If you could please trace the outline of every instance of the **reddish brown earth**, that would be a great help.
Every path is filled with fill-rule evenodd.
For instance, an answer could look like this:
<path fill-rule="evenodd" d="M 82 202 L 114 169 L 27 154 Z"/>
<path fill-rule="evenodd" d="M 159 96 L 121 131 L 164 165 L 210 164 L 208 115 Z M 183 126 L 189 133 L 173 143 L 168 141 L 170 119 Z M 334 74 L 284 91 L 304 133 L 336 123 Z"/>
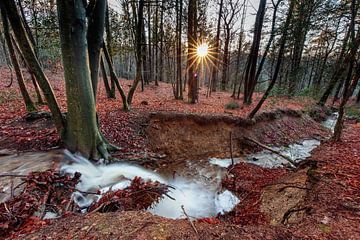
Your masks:
<path fill-rule="evenodd" d="M 224 185 L 235 191 L 242 200 L 235 210 L 223 217 L 198 220 L 194 225 L 198 232 L 197 235 L 187 220 L 172 220 L 155 216 L 149 213 L 140 211 L 135 212 L 95 213 L 87 215 L 71 215 L 59 220 L 37 223 L 42 227 L 30 231 L 19 235 L 17 239 L 141 239 L 359 239 L 360 216 L 359 212 L 360 200 L 360 137 L 360 125 L 353 124 L 346 127 L 343 141 L 339 143 L 325 142 L 313 152 L 313 156 L 296 172 L 292 172 L 282 169 L 270 170 L 247 164 L 237 164 L 228 179 L 224 181 Z M 289 214 L 288 219 L 282 223 L 272 221 L 270 213 L 263 207 L 270 206 L 269 199 L 264 199 L 264 194 L 270 194 L 275 200 L 284 195 L 288 195 L 290 203 L 283 204 L 292 210 L 303 210 Z M 297 188 L 304 193 L 299 195 L 295 192 L 281 192 Z M 299 197 L 303 198 L 293 206 L 290 205 Z M 231 181 L 232 177 L 238 179 L 232 187 Z M 268 189 L 278 185 L 278 189 L 274 191 Z"/>
<path fill-rule="evenodd" d="M 19 239 L 173 239 L 360 239 L 360 125 L 347 123 L 342 142 L 336 143 L 330 141 L 324 142 L 302 166 L 294 172 L 283 169 L 270 170 L 243 163 L 234 166 L 222 184 L 234 192 L 242 201 L 232 212 L 218 218 L 202 219 L 195 222 L 196 233 L 187 220 L 172 220 L 155 216 L 147 212 L 137 211 L 106 213 L 94 213 L 86 215 L 68 214 L 63 219 L 42 221 L 32 218 L 13 235 Z M 107 100 L 101 85 L 97 108 L 101 122 L 101 129 L 112 142 L 124 148 L 118 153 L 118 156 L 142 157 L 144 151 L 151 151 L 142 125 L 147 125 L 149 111 L 173 111 L 187 113 L 199 113 L 205 115 L 223 114 L 234 116 L 245 116 L 253 106 L 242 106 L 240 99 L 241 109 L 225 110 L 224 105 L 232 100 L 228 93 L 218 92 L 213 94 L 211 98 L 204 97 L 205 90 L 201 90 L 199 105 L 191 105 L 181 101 L 173 100 L 171 85 L 162 83 L 159 87 L 150 86 L 143 92 L 138 91 L 134 100 L 133 111 L 127 113 L 121 112 L 121 100 Z M 59 140 L 51 121 L 43 118 L 27 124 L 23 118 L 26 114 L 15 84 L 11 89 L 4 89 L 10 74 L 2 68 L 0 79 L 6 79 L 0 82 L 0 144 L 1 148 L 29 151 L 48 150 L 58 146 Z M 314 101 L 304 98 L 291 99 L 283 98 L 269 98 L 262 111 L 284 108 L 296 110 L 301 110 L 309 107 Z M 65 112 L 65 100 L 63 82 L 61 74 L 48 74 L 61 106 Z M 304 124 L 303 130 L 293 129 L 294 137 L 306 129 Z M 131 81 L 121 80 L 126 90 Z M 263 137 L 267 139 L 278 139 L 278 135 Z M 288 130 L 297 127 L 289 124 Z M 46 106 L 41 106 L 41 110 L 48 110 Z M 255 104 L 260 96 L 256 95 Z M 147 105 L 141 102 L 147 101 Z"/>
<path fill-rule="evenodd" d="M 147 150 L 146 141 L 142 129 L 138 124 L 143 124 L 144 118 L 149 112 L 158 111 L 166 111 L 188 113 L 197 113 L 207 115 L 221 114 L 245 117 L 254 106 L 244 106 L 241 100 L 233 100 L 228 92 L 214 92 L 211 97 L 206 98 L 206 89 L 200 89 L 200 99 L 198 104 L 189 104 L 185 101 L 175 100 L 172 94 L 172 84 L 160 83 L 159 88 L 152 85 L 146 87 L 144 93 L 138 88 L 133 100 L 132 111 L 127 113 L 121 110 L 121 100 L 117 92 L 117 99 L 107 99 L 102 82 L 99 86 L 99 95 L 97 99 L 97 111 L 100 117 L 101 129 L 106 137 L 113 143 L 123 148 L 123 152 L 143 152 Z M 28 123 L 24 119 L 26 112 L 15 80 L 11 88 L 4 87 L 10 82 L 10 72 L 6 69 L 0 69 L 0 145 L 2 149 L 14 149 L 20 151 L 43 151 L 55 148 L 59 145 L 59 139 L 55 129 L 50 120 L 42 118 Z M 315 102 L 307 98 L 301 98 L 289 99 L 285 97 L 273 97 L 264 103 L 263 111 L 274 110 L 278 108 L 284 108 L 298 110 L 304 109 Z M 48 71 L 46 73 L 54 90 L 62 110 L 66 111 L 66 103 L 63 77 L 61 73 L 55 73 Z M 240 108 L 233 110 L 225 110 L 225 104 L 233 101 L 239 103 Z M 127 80 L 120 80 L 126 92 L 132 82 Z M 28 74 L 25 74 L 30 91 L 33 95 L 34 91 Z M 39 110 L 49 111 L 47 106 L 38 106 Z M 259 100 L 260 96 L 256 93 L 254 103 Z M 121 158 L 124 155 L 119 153 Z"/>
<path fill-rule="evenodd" d="M 202 159 L 210 157 L 217 157 L 230 158 L 230 145 L 232 145 L 233 156 L 243 156 L 245 152 L 261 150 L 255 145 L 249 145 L 248 141 L 244 140 L 245 137 L 253 139 L 267 145 L 282 146 L 305 139 L 316 138 L 320 139 L 329 135 L 326 129 L 306 115 L 298 111 L 288 110 L 279 110 L 271 112 L 261 113 L 252 121 L 232 116 L 215 116 L 194 114 L 172 113 L 167 112 L 151 114 L 149 125 L 146 130 L 150 146 L 154 151 L 166 154 L 168 158 L 175 160 L 188 159 Z"/>

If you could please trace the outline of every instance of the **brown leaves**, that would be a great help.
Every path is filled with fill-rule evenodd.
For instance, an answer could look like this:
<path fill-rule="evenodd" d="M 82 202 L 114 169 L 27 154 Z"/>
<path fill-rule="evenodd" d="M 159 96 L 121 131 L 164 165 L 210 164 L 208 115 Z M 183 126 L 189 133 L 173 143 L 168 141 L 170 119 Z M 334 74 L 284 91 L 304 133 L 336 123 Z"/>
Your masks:
<path fill-rule="evenodd" d="M 158 182 L 144 181 L 139 177 L 135 177 L 132 181 L 130 186 L 122 190 L 112 191 L 105 193 L 103 197 L 97 202 L 92 205 L 89 210 L 91 212 L 108 212 L 121 211 L 140 210 L 144 210 L 149 208 L 155 203 L 159 202 L 165 193 L 166 194 L 168 191 L 168 187 L 165 185 Z"/>
<path fill-rule="evenodd" d="M 43 172 L 31 172 L 24 180 L 26 184 L 23 191 L 19 195 L 8 201 L 0 204 L 0 236 L 5 236 L 14 231 L 23 230 L 22 227 L 26 224 L 27 228 L 31 228 L 31 223 L 35 224 L 36 221 L 37 225 L 44 215 L 46 211 L 49 211 L 61 214 L 65 212 L 64 207 L 69 200 L 70 202 L 70 197 L 77 183 L 79 182 L 80 174 L 75 174 L 74 178 L 67 175 L 60 175 L 59 173 L 52 170 L 48 170 Z M 35 213 L 40 216 L 34 218 Z"/>

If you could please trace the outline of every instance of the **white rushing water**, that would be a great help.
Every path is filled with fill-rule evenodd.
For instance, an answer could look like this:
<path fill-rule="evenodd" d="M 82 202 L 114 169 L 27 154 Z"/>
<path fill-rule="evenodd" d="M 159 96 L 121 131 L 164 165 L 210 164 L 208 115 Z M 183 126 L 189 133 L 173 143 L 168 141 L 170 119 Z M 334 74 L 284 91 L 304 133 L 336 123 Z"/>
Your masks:
<path fill-rule="evenodd" d="M 304 140 L 299 143 L 288 145 L 290 146 L 278 147 L 273 147 L 273 149 L 288 157 L 296 162 L 298 162 L 305 159 L 311 155 L 311 151 L 320 145 L 320 140 L 310 139 L 312 140 Z M 245 158 L 234 158 L 234 163 L 245 162 L 254 164 L 266 168 L 275 168 L 282 167 L 288 163 L 284 158 L 267 150 L 265 150 L 252 154 L 247 155 Z M 219 166 L 225 168 L 229 167 L 233 161 L 231 159 L 209 158 L 209 163 L 213 165 Z"/>
<path fill-rule="evenodd" d="M 223 168 L 228 168 L 234 161 L 234 164 L 239 163 L 241 160 L 238 158 L 233 158 L 233 160 L 230 158 L 223 159 L 219 158 L 209 158 L 209 163 L 215 165 L 216 165 Z"/>
<path fill-rule="evenodd" d="M 311 155 L 311 151 L 320 145 L 320 141 L 315 139 L 311 139 L 309 140 L 304 140 L 299 143 L 288 145 L 290 146 L 277 147 L 273 147 L 273 149 L 288 157 L 294 161 L 298 162 L 305 159 Z M 245 159 L 238 158 L 234 158 L 234 164 L 242 161 L 258 165 L 265 168 L 272 168 L 283 167 L 283 165 L 288 163 L 284 158 L 267 150 L 265 150 L 253 154 L 247 155 Z M 322 125 L 327 128 L 333 132 L 338 118 L 338 112 L 334 112 L 333 114 L 329 116 L 326 120 L 322 122 Z M 232 163 L 232 159 L 209 158 L 209 164 L 216 165 L 225 168 L 229 167 Z"/>
<path fill-rule="evenodd" d="M 320 145 L 320 141 L 313 139 L 311 140 L 303 140 L 302 142 L 294 144 L 284 147 L 274 147 L 273 149 L 279 152 L 293 160 L 293 161 L 298 162 L 305 159 L 311 155 L 311 151 Z M 266 168 L 272 168 L 283 167 L 283 164 L 289 163 L 284 158 L 269 151 L 266 150 L 253 154 L 248 155 L 247 158 L 249 162 Z"/>
<path fill-rule="evenodd" d="M 331 115 L 324 121 L 322 123 L 323 126 L 329 129 L 333 132 L 334 132 L 334 130 L 338 117 L 338 112 L 333 112 L 335 113 L 331 113 L 333 114 Z"/>
<path fill-rule="evenodd" d="M 223 213 L 231 210 L 239 201 L 230 191 L 220 191 L 220 181 L 213 181 L 211 182 L 203 181 L 199 178 L 192 179 L 181 177 L 175 177 L 175 179 L 167 179 L 152 171 L 147 170 L 139 166 L 122 163 L 117 163 L 106 165 L 95 165 L 88 160 L 78 155 L 74 155 L 66 151 L 66 157 L 72 161 L 68 164 L 64 164 L 61 168 L 61 172 L 72 174 L 76 172 L 81 172 L 81 181 L 76 187 L 81 191 L 88 191 L 95 192 L 99 189 L 102 194 L 110 190 L 124 189 L 129 185 L 134 177 L 138 176 L 146 180 L 157 181 L 171 186 L 175 189 L 170 190 L 169 195 L 175 199 L 175 201 L 165 196 L 163 199 L 149 210 L 153 214 L 175 219 L 185 217 L 182 208 L 183 205 L 187 214 L 191 217 L 198 218 L 215 216 L 219 213 Z M 82 208 L 86 208 L 93 202 L 98 200 L 101 196 L 91 194 L 87 195 L 77 192 L 74 195 L 74 201 Z"/>

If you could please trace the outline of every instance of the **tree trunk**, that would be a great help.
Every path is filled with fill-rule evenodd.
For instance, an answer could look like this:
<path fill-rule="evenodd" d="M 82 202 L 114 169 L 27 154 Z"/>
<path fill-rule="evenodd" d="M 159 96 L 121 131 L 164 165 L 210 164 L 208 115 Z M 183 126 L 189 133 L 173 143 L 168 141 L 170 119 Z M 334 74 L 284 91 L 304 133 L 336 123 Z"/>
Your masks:
<path fill-rule="evenodd" d="M 127 98 L 125 93 L 118 80 L 117 76 L 113 67 L 112 61 L 109 53 L 107 48 L 105 44 L 103 46 L 103 50 L 106 61 L 109 69 L 111 82 L 114 82 L 121 96 L 123 105 L 123 110 L 125 111 L 129 111 L 129 106 L 127 102 Z"/>
<path fill-rule="evenodd" d="M 282 36 L 280 40 L 280 46 L 278 54 L 278 57 L 275 69 L 274 74 L 272 77 L 271 81 L 266 91 L 256 106 L 250 113 L 248 116 L 249 119 L 252 119 L 261 107 L 269 95 L 276 82 L 284 55 L 286 42 L 287 42 L 287 36 L 290 23 L 293 13 L 294 6 L 296 0 L 291 0 L 285 23 L 283 27 Z"/>
<path fill-rule="evenodd" d="M 88 32 L 87 36 L 88 50 L 89 60 L 91 79 L 94 97 L 96 102 L 98 82 L 99 70 L 100 59 L 101 49 L 103 45 L 104 41 L 105 20 L 106 12 L 107 5 L 105 0 L 100 0 L 96 1 L 94 0 L 89 3 L 94 5 L 91 12 L 88 12 Z"/>
<path fill-rule="evenodd" d="M 252 100 L 252 96 L 256 85 L 256 70 L 258 55 L 260 44 L 261 39 L 261 35 L 263 24 L 266 6 L 266 0 L 261 0 L 259 6 L 259 8 L 257 12 L 254 30 L 253 42 L 251 48 L 248 62 L 245 73 L 244 94 L 244 104 L 251 104 Z"/>
<path fill-rule="evenodd" d="M 237 82 L 239 77 L 240 67 L 241 53 L 242 49 L 243 35 L 242 26 L 240 31 L 239 38 L 238 49 L 236 59 L 235 79 L 234 81 L 233 92 L 231 96 L 231 97 L 235 98 L 237 86 Z"/>
<path fill-rule="evenodd" d="M 294 27 L 293 32 L 294 32 L 293 49 L 291 62 L 290 69 L 290 73 L 288 93 L 289 96 L 294 96 L 295 92 L 297 88 L 299 77 L 300 79 L 301 68 L 300 66 L 305 42 L 307 33 L 308 33 L 310 25 L 310 18 L 314 11 L 314 6 L 315 0 L 307 0 L 305 1 L 301 1 L 295 6 L 295 10 L 297 14 L 294 15 L 293 23 Z"/>
<path fill-rule="evenodd" d="M 187 58 L 188 64 L 188 99 L 189 103 L 196 103 L 198 100 L 198 93 L 197 95 L 198 87 L 198 79 L 196 71 L 196 67 L 198 59 L 196 57 L 196 53 L 197 31 L 197 26 L 196 22 L 197 18 L 197 0 L 189 0 L 188 11 L 188 54 Z"/>
<path fill-rule="evenodd" d="M 141 80 L 141 65 L 142 67 L 141 60 L 141 53 L 142 35 L 141 33 L 142 27 L 143 22 L 144 24 L 143 17 L 144 0 L 140 0 L 139 2 L 138 9 L 135 38 L 136 42 L 136 74 L 135 79 L 128 93 L 127 101 L 128 105 L 131 105 L 133 97 L 134 94 L 138 84 Z"/>
<path fill-rule="evenodd" d="M 109 49 L 108 50 L 111 61 L 112 62 L 113 53 L 112 52 L 112 38 L 110 22 L 109 15 L 109 7 L 107 3 L 106 14 L 105 22 L 106 34 L 106 42 L 108 43 L 103 45 L 107 45 Z M 116 98 L 115 93 L 115 82 L 113 78 L 110 78 L 111 84 L 111 92 L 110 98 Z"/>
<path fill-rule="evenodd" d="M 91 159 L 98 159 L 101 157 L 108 159 L 109 155 L 105 144 L 99 131 L 96 116 L 95 99 L 90 74 L 86 33 L 86 11 L 83 1 L 66 1 L 58 0 L 57 4 L 59 23 L 61 47 L 66 89 L 67 103 L 67 130 L 64 138 L 65 146 L 72 152 L 79 152 L 85 157 Z"/>
<path fill-rule="evenodd" d="M 183 99 L 182 83 L 182 43 L 181 35 L 182 31 L 182 8 L 183 8 L 181 0 L 177 0 L 176 4 L 177 8 L 177 39 L 176 58 L 177 66 L 176 70 L 177 72 L 176 77 L 176 81 L 175 98 L 178 99 Z"/>
<path fill-rule="evenodd" d="M 359 80 L 360 76 L 360 67 L 358 67 L 351 84 L 350 85 L 350 81 L 346 80 L 344 90 L 344 95 L 342 99 L 341 103 L 339 107 L 339 114 L 334 130 L 334 134 L 332 139 L 335 141 L 340 141 L 343 127 L 343 117 L 345 113 L 345 106 L 347 102 L 351 96 Z"/>
<path fill-rule="evenodd" d="M 237 87 L 237 82 L 239 82 L 238 92 L 236 97 L 237 97 L 238 100 L 240 96 L 241 87 L 243 80 L 243 74 L 240 75 L 241 76 L 239 80 L 240 65 L 240 60 L 242 48 L 242 44 L 244 39 L 244 25 L 246 17 L 247 10 L 247 6 L 246 5 L 248 0 L 244 0 L 243 3 L 243 9 L 240 27 L 239 42 L 237 56 L 236 70 L 234 87 L 232 96 L 235 98 Z"/>
<path fill-rule="evenodd" d="M 165 12 L 164 4 L 164 0 L 162 0 L 161 3 L 160 21 L 160 44 L 159 53 L 160 51 L 159 58 L 159 81 L 162 82 L 163 80 L 164 66 L 163 61 L 163 57 L 164 33 L 164 10 Z"/>
<path fill-rule="evenodd" d="M 51 87 L 47 78 L 41 68 L 40 64 L 37 59 L 30 42 L 29 41 L 25 30 L 16 6 L 14 1 L 0 1 L 0 7 L 5 9 L 10 23 L 14 32 L 17 41 L 25 59 L 32 71 L 36 77 L 41 88 L 43 92 L 51 112 L 55 125 L 60 136 L 63 136 L 65 128 L 65 123 L 55 96 L 52 87 Z"/>
<path fill-rule="evenodd" d="M 336 84 L 343 75 L 347 68 L 350 61 L 352 57 L 350 53 L 346 53 L 348 42 L 352 29 L 352 25 L 350 24 L 346 35 L 343 41 L 342 47 L 338 58 L 335 64 L 336 67 L 328 84 L 325 91 L 320 99 L 318 103 L 319 106 L 324 106 L 336 85 Z"/>
<path fill-rule="evenodd" d="M 282 0 L 278 0 L 274 7 L 272 19 L 272 24 L 271 28 L 270 35 L 268 42 L 266 46 L 261 60 L 257 70 L 256 72 L 255 81 L 258 82 L 263 66 L 265 62 L 266 58 L 271 46 L 273 40 L 275 36 L 275 29 L 277 13 L 278 8 Z"/>
<path fill-rule="evenodd" d="M 146 78 L 148 78 L 148 69 L 147 54 L 146 49 L 147 51 L 146 44 L 145 28 L 145 24 L 142 24 L 142 47 L 142 56 L 141 54 L 142 60 L 142 67 L 143 71 L 141 85 L 141 90 L 144 91 L 144 84 L 150 81 Z"/>
<path fill-rule="evenodd" d="M 31 69 L 27 63 L 18 45 L 12 35 L 11 34 L 11 38 L 13 45 L 18 53 L 21 59 L 25 64 L 29 74 L 30 74 L 31 80 L 33 84 L 37 98 L 37 104 L 43 105 L 45 104 L 42 98 L 41 92 L 35 76 L 31 70 Z"/>
<path fill-rule="evenodd" d="M 217 30 L 215 42 L 214 51 L 214 65 L 212 68 L 211 81 L 210 79 L 211 85 L 211 91 L 216 91 L 217 83 L 217 69 L 219 62 L 219 45 L 220 41 L 221 25 L 221 18 L 223 10 L 223 0 L 220 0 L 219 11 L 217 23 Z"/>
<path fill-rule="evenodd" d="M 1 8 L 2 21 L 3 25 L 4 33 L 5 40 L 7 44 L 9 53 L 11 60 L 13 66 L 15 71 L 18 82 L 19 88 L 27 111 L 29 112 L 36 111 L 36 108 L 30 96 L 26 87 L 22 72 L 14 49 L 11 38 L 10 33 L 9 25 L 5 9 Z"/>
<path fill-rule="evenodd" d="M 104 58 L 105 57 L 101 56 L 100 63 L 102 75 L 103 80 L 106 93 L 108 99 L 112 98 L 112 93 L 108 80 L 105 66 L 104 62 Z"/>
<path fill-rule="evenodd" d="M 155 63 L 154 62 L 155 70 L 155 86 L 159 86 L 158 79 L 159 81 L 159 56 L 158 51 L 159 53 L 158 45 L 159 41 L 158 34 L 158 18 L 159 0 L 155 0 L 155 14 L 154 33 L 154 47 L 155 53 L 154 57 Z"/>
<path fill-rule="evenodd" d="M 149 77 L 148 81 L 152 81 L 153 77 L 153 70 L 152 57 L 153 59 L 152 52 L 152 46 L 151 35 L 152 37 L 151 30 L 151 4 L 152 3 L 148 2 L 147 10 L 148 16 L 148 25 L 147 23 L 148 29 L 148 50 L 149 68 Z M 149 84 L 149 82 L 146 83 Z"/>
<path fill-rule="evenodd" d="M 225 37 L 224 51 L 223 64 L 222 75 L 221 86 L 221 90 L 224 91 L 225 91 L 228 83 L 228 78 L 229 60 L 229 52 L 230 34 L 230 26 L 228 25 L 226 26 Z"/>

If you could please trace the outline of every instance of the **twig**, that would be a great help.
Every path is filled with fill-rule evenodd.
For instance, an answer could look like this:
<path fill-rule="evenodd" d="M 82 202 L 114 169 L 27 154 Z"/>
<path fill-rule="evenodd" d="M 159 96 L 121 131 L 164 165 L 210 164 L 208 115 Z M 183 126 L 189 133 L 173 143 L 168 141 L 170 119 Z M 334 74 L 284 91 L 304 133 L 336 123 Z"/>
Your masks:
<path fill-rule="evenodd" d="M 93 192 L 83 191 L 77 189 L 73 187 L 71 187 L 64 185 L 63 187 L 67 189 L 69 189 L 80 193 L 87 194 L 97 195 L 101 195 L 101 194 L 97 192 Z"/>
<path fill-rule="evenodd" d="M 199 239 L 199 234 L 195 226 L 189 217 L 184 208 L 184 205 L 181 205 L 182 210 L 184 214 L 188 220 L 190 224 L 197 236 Z"/>
<path fill-rule="evenodd" d="M 101 205 L 92 211 L 90 212 L 93 213 L 97 212 L 103 207 L 104 207 L 105 204 L 103 203 L 101 204 L 99 204 Z"/>
<path fill-rule="evenodd" d="M 14 181 L 12 177 L 11 180 L 11 184 L 10 182 L 11 186 L 10 198 L 13 199 L 14 195 Z"/>
<path fill-rule="evenodd" d="M 40 219 L 43 219 L 45 217 L 46 211 L 46 204 L 49 198 L 50 194 L 50 190 L 48 190 L 45 196 L 43 203 L 43 207 L 40 213 Z"/>
<path fill-rule="evenodd" d="M 289 186 L 285 186 L 279 189 L 278 192 L 280 192 L 286 189 L 287 188 L 295 188 L 303 190 L 311 190 L 311 188 L 304 187 L 292 185 L 287 185 Z"/>
<path fill-rule="evenodd" d="M 304 207 L 296 209 L 290 209 L 285 213 L 281 222 L 283 224 L 285 224 L 286 220 L 287 222 L 290 217 L 291 217 L 292 213 L 303 211 L 306 211 L 310 209 L 311 208 L 307 206 L 305 207 Z"/>
<path fill-rule="evenodd" d="M 27 175 L 23 175 L 9 174 L 0 174 L 0 177 L 16 177 L 23 178 L 27 177 Z"/>
<path fill-rule="evenodd" d="M 287 156 L 286 156 L 278 151 L 275 150 L 255 140 L 247 137 L 244 137 L 244 139 L 256 144 L 261 147 L 281 157 L 286 160 L 290 163 L 291 167 L 295 168 L 296 164 L 296 162 L 292 160 L 292 159 Z"/>
<path fill-rule="evenodd" d="M 65 209 L 65 211 L 66 213 L 69 209 L 72 203 L 74 198 L 73 195 L 74 194 L 72 194 L 70 199 Z"/>
<path fill-rule="evenodd" d="M 140 230 L 144 229 L 146 227 L 151 224 L 153 224 L 156 222 L 147 221 L 149 222 L 146 222 L 142 225 L 139 227 L 135 229 L 129 233 L 126 234 L 127 237 L 131 236 Z M 147 218 L 146 221 L 148 220 Z"/>

